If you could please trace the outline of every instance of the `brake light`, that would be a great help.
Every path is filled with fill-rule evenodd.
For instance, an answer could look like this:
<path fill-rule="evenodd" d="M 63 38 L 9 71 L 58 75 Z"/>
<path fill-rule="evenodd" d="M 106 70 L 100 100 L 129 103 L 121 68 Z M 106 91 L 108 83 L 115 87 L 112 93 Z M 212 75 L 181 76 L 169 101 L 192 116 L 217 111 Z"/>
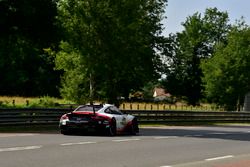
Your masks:
<path fill-rule="evenodd" d="M 62 116 L 61 119 L 62 120 L 68 120 L 69 118 L 66 114 Z"/>

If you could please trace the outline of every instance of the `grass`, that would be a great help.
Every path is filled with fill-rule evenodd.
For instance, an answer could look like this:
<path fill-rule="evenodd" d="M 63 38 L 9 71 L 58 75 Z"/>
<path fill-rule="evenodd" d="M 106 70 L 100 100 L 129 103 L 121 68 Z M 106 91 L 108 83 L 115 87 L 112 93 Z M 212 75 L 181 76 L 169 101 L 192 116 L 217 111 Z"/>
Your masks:
<path fill-rule="evenodd" d="M 51 97 L 46 96 L 42 97 L 27 97 L 9 96 L 0 96 L 0 107 L 5 108 L 23 108 L 30 107 L 28 108 L 37 107 L 59 107 L 61 103 L 62 104 L 73 104 L 73 102 L 62 99 Z"/>
<path fill-rule="evenodd" d="M 71 104 L 76 104 L 72 101 L 67 100 L 51 97 L 46 96 L 42 97 L 27 97 L 7 96 L 0 96 L 0 108 L 32 108 L 36 107 L 43 108 L 57 108 L 70 107 Z M 207 104 L 203 104 L 199 106 L 190 106 L 183 103 L 170 104 L 162 103 L 146 103 L 140 102 L 142 103 L 135 102 L 131 103 L 127 102 L 125 102 L 121 104 L 119 108 L 123 110 L 183 110 L 204 111 L 223 111 L 223 109 L 213 107 L 213 105 Z"/>

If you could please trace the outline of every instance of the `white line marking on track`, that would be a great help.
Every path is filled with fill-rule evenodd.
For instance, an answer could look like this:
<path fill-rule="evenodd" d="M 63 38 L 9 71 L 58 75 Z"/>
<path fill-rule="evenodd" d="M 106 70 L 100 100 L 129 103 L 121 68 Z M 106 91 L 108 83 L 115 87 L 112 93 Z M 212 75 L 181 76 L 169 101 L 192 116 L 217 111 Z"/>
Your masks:
<path fill-rule="evenodd" d="M 201 137 L 205 135 L 200 134 L 195 134 L 197 135 L 192 135 L 192 137 Z"/>
<path fill-rule="evenodd" d="M 64 143 L 59 145 L 64 146 L 80 145 L 93 144 L 98 143 L 96 142 L 78 142 L 76 143 Z"/>
<path fill-rule="evenodd" d="M 159 166 L 162 167 L 173 167 L 171 166 Z"/>
<path fill-rule="evenodd" d="M 193 135 L 185 135 L 182 137 L 193 137 Z"/>
<path fill-rule="evenodd" d="M 196 134 L 192 135 L 185 135 L 182 137 L 201 137 L 205 135 L 202 134 Z"/>
<path fill-rule="evenodd" d="M 24 133 L 19 134 L 5 133 L 1 133 L 0 136 L 0 138 L 5 137 L 21 137 L 30 136 L 34 136 L 38 134 Z"/>
<path fill-rule="evenodd" d="M 138 141 L 142 139 L 134 138 L 136 139 L 124 139 L 112 140 L 114 142 L 125 142 L 134 141 Z"/>
<path fill-rule="evenodd" d="M 154 137 L 154 139 L 167 139 L 178 138 L 178 136 L 161 136 L 157 137 Z"/>
<path fill-rule="evenodd" d="M 5 148 L 0 148 L 0 152 L 5 152 L 16 151 L 31 150 L 38 149 L 42 147 L 43 146 L 26 146 L 24 147 L 19 147 Z"/>
<path fill-rule="evenodd" d="M 217 135 L 225 135 L 230 133 L 217 132 L 213 132 L 215 133 L 210 133 L 208 134 Z"/>
<path fill-rule="evenodd" d="M 228 156 L 217 157 L 213 158 L 205 159 L 205 161 L 212 161 L 224 159 L 231 158 L 235 157 L 232 155 L 226 155 Z"/>

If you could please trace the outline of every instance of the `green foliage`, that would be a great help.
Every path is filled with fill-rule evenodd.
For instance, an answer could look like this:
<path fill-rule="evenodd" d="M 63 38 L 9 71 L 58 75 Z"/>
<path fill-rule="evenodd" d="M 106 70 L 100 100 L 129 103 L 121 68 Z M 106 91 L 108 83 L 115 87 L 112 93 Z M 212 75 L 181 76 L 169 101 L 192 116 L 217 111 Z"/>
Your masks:
<path fill-rule="evenodd" d="M 228 36 L 228 43 L 225 44 L 221 43 L 217 45 L 215 55 L 210 59 L 202 63 L 202 68 L 204 72 L 204 81 L 206 90 L 206 94 L 209 100 L 219 105 L 222 105 L 231 110 L 235 110 L 237 105 L 243 105 L 244 95 L 250 91 L 249 81 L 250 83 L 250 75 L 249 71 L 250 63 L 250 28 L 243 26 L 240 27 L 235 27 L 232 31 Z"/>
<path fill-rule="evenodd" d="M 35 99 L 29 103 L 29 105 L 25 107 L 36 108 L 42 107 L 47 108 L 51 108 L 49 107 L 54 108 L 59 107 L 59 103 L 57 103 L 55 98 L 50 97 L 46 96 L 42 97 L 38 99 Z"/>
<path fill-rule="evenodd" d="M 128 0 L 112 0 L 108 1 L 88 0 L 84 1 L 70 0 L 59 0 L 58 5 L 59 16 L 58 19 L 65 31 L 65 35 L 64 42 L 61 43 L 61 48 L 56 57 L 56 69 L 64 69 L 61 92 L 64 98 L 71 98 L 77 101 L 84 101 L 88 99 L 89 87 L 91 85 L 94 96 L 89 98 L 108 100 L 107 101 L 115 104 L 117 97 L 121 96 L 128 97 L 129 93 L 132 89 L 136 90 L 142 87 L 145 83 L 158 77 L 156 71 L 159 65 L 160 59 L 160 53 L 158 49 L 163 41 L 163 37 L 160 35 L 162 28 L 161 21 L 165 6 L 166 0 L 161 0 L 157 1 L 151 0 L 140 1 Z"/>
<path fill-rule="evenodd" d="M 64 74 L 62 78 L 62 85 L 63 89 L 61 89 L 61 94 L 64 98 L 69 99 L 78 103 L 83 103 L 87 101 L 85 101 L 89 96 L 88 91 L 89 93 L 89 78 L 87 75 L 86 69 L 83 63 L 81 63 L 81 56 L 79 52 L 75 49 L 72 48 L 68 43 L 64 42 L 62 42 L 60 46 L 61 51 L 57 53 L 55 64 L 57 69 L 60 70 L 64 70 Z"/>
<path fill-rule="evenodd" d="M 53 71 L 54 64 L 53 59 L 44 53 L 43 49 L 55 44 L 57 40 L 56 33 L 57 28 L 54 23 L 54 19 L 56 15 L 56 4 L 54 0 L 17 0 L 19 1 L 2 0 L 0 3 L 0 9 L 1 13 L 0 18 L 0 75 L 1 79 L 0 86 L 0 95 L 16 95 L 29 96 L 44 95 L 48 94 L 53 95 L 59 95 L 56 86 L 59 80 L 57 72 Z"/>
<path fill-rule="evenodd" d="M 40 97 L 25 97 L 7 96 L 0 96 L 0 108 L 67 108 L 67 107 L 69 108 L 72 103 L 74 102 L 63 99 L 61 99 L 53 97 L 46 96 Z"/>
<path fill-rule="evenodd" d="M 226 12 L 221 12 L 214 8 L 208 8 L 205 13 L 203 18 L 201 14 L 197 13 L 187 18 L 187 20 L 183 23 L 184 29 L 181 33 L 178 33 L 169 37 L 170 46 L 169 51 L 174 49 L 174 53 L 172 50 L 172 56 L 166 65 L 165 73 L 167 77 L 163 83 L 168 91 L 173 95 L 179 97 L 185 97 L 189 104 L 194 105 L 198 104 L 203 96 L 202 91 L 203 93 L 202 79 L 203 73 L 200 64 L 202 59 L 207 59 L 211 57 L 214 51 L 214 47 L 216 43 L 221 42 L 225 42 L 227 33 L 230 28 L 228 16 Z"/>
<path fill-rule="evenodd" d="M 144 99 L 150 100 L 154 100 L 153 99 L 154 88 L 159 85 L 157 85 L 157 84 L 152 82 L 149 82 L 146 84 L 145 85 L 142 89 Z"/>
<path fill-rule="evenodd" d="M 210 102 L 226 106 L 229 110 L 243 103 L 244 96 L 250 89 L 248 85 L 250 77 L 248 73 L 249 62 L 249 28 L 241 19 L 233 28 L 229 23 L 228 12 L 221 12 L 214 8 L 208 8 L 203 15 L 199 13 L 189 16 L 183 24 L 185 30 L 176 34 L 172 34 L 167 38 L 161 36 L 163 15 L 167 0 L 107 0 L 103 1 L 97 0 L 20 0 L 16 1 L 0 0 L 0 95 L 35 96 L 59 96 L 59 86 L 61 95 L 65 98 L 78 103 L 84 103 L 90 100 L 106 101 L 110 103 L 117 103 L 117 97 L 128 97 L 130 92 L 143 91 L 146 96 L 150 97 L 152 87 L 159 77 L 164 74 L 167 78 L 161 82 L 174 97 L 186 99 L 190 105 L 197 105 L 203 97 L 204 93 Z M 0 101 L 0 106 L 9 106 L 11 102 Z M 49 100 L 45 99 L 41 105 L 53 105 Z M 41 101 L 28 104 L 36 106 Z"/>

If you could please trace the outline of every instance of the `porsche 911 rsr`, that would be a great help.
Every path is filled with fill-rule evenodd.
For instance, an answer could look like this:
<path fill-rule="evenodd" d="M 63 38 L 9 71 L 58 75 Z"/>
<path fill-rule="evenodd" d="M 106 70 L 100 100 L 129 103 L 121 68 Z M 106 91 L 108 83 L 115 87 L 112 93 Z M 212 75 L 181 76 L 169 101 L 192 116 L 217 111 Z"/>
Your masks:
<path fill-rule="evenodd" d="M 83 105 L 78 107 L 73 111 L 69 113 L 65 114 L 61 116 L 59 126 L 62 134 L 69 134 L 73 132 L 96 132 L 108 134 L 108 135 L 113 136 L 119 133 L 127 132 L 133 135 L 134 135 L 139 132 L 138 123 L 136 117 L 128 114 L 123 114 L 118 108 L 113 105 L 109 104 L 104 104 L 106 105 Z"/>

